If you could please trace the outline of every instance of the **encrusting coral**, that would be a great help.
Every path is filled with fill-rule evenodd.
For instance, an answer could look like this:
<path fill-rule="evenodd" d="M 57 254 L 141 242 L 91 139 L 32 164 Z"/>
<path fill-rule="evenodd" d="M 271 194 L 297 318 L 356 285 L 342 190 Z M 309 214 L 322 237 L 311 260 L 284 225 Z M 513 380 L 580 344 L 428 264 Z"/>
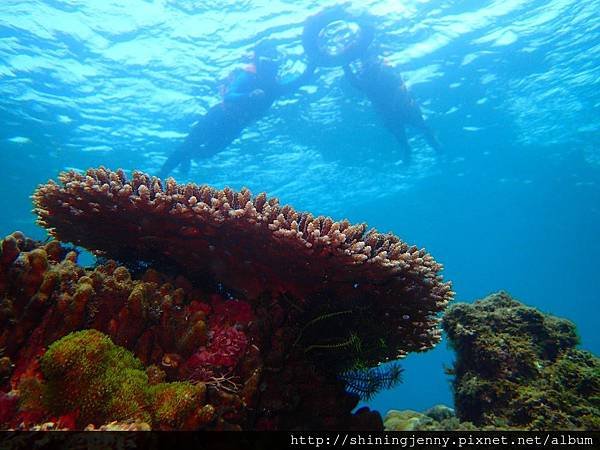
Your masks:
<path fill-rule="evenodd" d="M 501 292 L 470 304 L 454 304 L 444 315 L 442 325 L 448 336 L 450 344 L 458 356 L 451 372 L 455 377 L 453 384 L 456 411 L 459 419 L 481 428 L 489 427 L 515 429 L 553 430 L 560 429 L 600 430 L 600 359 L 588 352 L 574 348 L 579 342 L 574 323 L 542 313 L 515 300 L 505 293 Z"/>
<path fill-rule="evenodd" d="M 430 348 L 439 341 L 438 316 L 452 296 L 450 286 L 439 277 L 440 266 L 424 251 L 409 246 L 392 235 L 366 231 L 366 227 L 296 212 L 263 195 L 252 197 L 246 189 L 239 192 L 165 182 L 137 173 L 127 182 L 123 173 L 100 168 L 81 176 L 72 172 L 61 175 L 61 186 L 52 182 L 39 187 L 33 197 L 40 220 L 57 239 L 86 247 L 102 257 L 93 269 L 77 265 L 77 253 L 56 241 L 37 243 L 16 232 L 4 239 L 0 259 L 0 348 L 4 349 L 1 371 L 0 427 L 41 427 L 97 429 L 112 424 L 147 424 L 159 429 L 381 429 L 381 416 L 364 408 L 352 413 L 360 398 L 345 389 L 366 395 L 399 379 L 400 371 L 368 371 L 378 363 Z M 127 372 L 127 383 L 113 371 L 99 371 L 92 382 L 77 368 L 72 387 L 52 371 L 53 363 L 75 339 L 98 344 L 105 358 L 122 355 L 121 373 Z M 93 408 L 98 390 L 85 390 L 96 383 L 110 387 L 101 391 L 112 398 L 104 409 Z M 203 390 L 190 405 L 179 402 L 190 385 Z M 74 352 L 71 357 L 86 362 L 86 354 Z M 51 392 L 66 392 L 60 400 Z"/>
<path fill-rule="evenodd" d="M 384 417 L 384 429 L 387 431 L 425 431 L 456 430 L 454 423 L 458 424 L 458 420 L 455 416 L 454 410 L 444 405 L 439 404 L 423 412 L 419 412 L 411 410 L 389 410 Z M 470 429 L 476 429 L 473 425 Z"/>

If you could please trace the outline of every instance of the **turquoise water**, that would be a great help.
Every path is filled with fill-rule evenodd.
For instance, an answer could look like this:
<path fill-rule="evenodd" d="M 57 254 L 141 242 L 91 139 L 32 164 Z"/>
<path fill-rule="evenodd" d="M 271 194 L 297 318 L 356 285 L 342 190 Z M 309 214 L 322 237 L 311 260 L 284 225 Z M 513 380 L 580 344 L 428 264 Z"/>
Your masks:
<path fill-rule="evenodd" d="M 600 354 L 597 309 L 600 299 L 598 260 L 600 253 L 600 58 L 598 0 L 398 1 L 369 1 L 354 2 L 377 19 L 377 42 L 386 59 L 400 71 L 446 150 L 439 159 L 418 134 L 410 134 L 415 157 L 408 168 L 401 162 L 399 150 L 366 99 L 344 80 L 341 68 L 320 69 L 311 84 L 275 103 L 269 114 L 251 126 L 226 151 L 193 165 L 189 176 L 177 180 L 264 191 L 299 209 L 368 224 L 428 249 L 443 265 L 460 301 L 470 301 L 502 288 L 529 304 L 577 322 L 584 347 Z M 200 114 L 219 101 L 219 88 L 232 70 L 243 65 L 255 41 L 270 38 L 285 56 L 284 74 L 292 76 L 304 68 L 300 38 L 304 19 L 334 1 L 267 1 L 117 0 L 57 1 L 2 0 L 0 7 L 0 234 L 19 229 L 39 239 L 45 235 L 34 223 L 29 196 L 37 185 L 67 168 L 83 169 L 97 165 L 156 173 L 168 154 L 180 143 Z M 404 383 L 369 402 L 376 409 L 425 408 L 440 402 L 451 403 L 449 381 L 441 368 L 452 363 L 452 355 L 443 342 L 434 351 L 406 358 Z"/>

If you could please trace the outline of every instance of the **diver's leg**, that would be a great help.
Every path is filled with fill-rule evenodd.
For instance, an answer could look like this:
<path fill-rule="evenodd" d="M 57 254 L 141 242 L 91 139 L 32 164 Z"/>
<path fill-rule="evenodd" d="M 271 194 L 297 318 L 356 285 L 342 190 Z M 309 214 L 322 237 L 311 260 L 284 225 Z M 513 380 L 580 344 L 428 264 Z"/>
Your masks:
<path fill-rule="evenodd" d="M 213 125 L 215 113 L 212 108 L 208 113 L 200 117 L 197 123 L 193 126 L 182 144 L 172 153 L 164 164 L 159 173 L 159 178 L 165 178 L 168 174 L 179 166 L 181 166 L 181 171 L 186 175 L 189 171 L 192 158 L 197 156 L 205 145 L 207 140 L 214 125 Z"/>
<path fill-rule="evenodd" d="M 392 125 L 388 124 L 387 123 L 387 127 L 394 136 L 401 149 L 402 153 L 402 158 L 405 164 L 409 164 L 411 159 L 411 148 L 406 135 L 405 127 L 401 124 L 396 123 Z"/>
<path fill-rule="evenodd" d="M 430 147 L 434 149 L 438 153 L 442 153 L 443 149 L 439 141 L 436 137 L 431 128 L 423 121 L 422 126 L 417 127 L 419 128 Z"/>
<path fill-rule="evenodd" d="M 166 178 L 170 173 L 172 171 L 180 165 L 185 165 L 186 163 L 189 169 L 189 166 L 191 158 L 186 146 L 182 146 L 177 149 L 173 151 L 164 164 L 159 172 L 158 177 L 162 179 Z"/>
<path fill-rule="evenodd" d="M 413 126 L 419 130 L 423 135 L 429 146 L 435 150 L 436 152 L 441 153 L 443 149 L 439 141 L 436 137 L 431 128 L 425 121 L 419 108 L 415 106 L 417 108 L 412 110 L 409 116 L 409 124 Z"/>
<path fill-rule="evenodd" d="M 189 174 L 191 167 L 191 158 L 186 158 L 181 161 L 181 162 L 179 166 L 179 171 L 183 176 L 187 176 Z"/>
<path fill-rule="evenodd" d="M 425 131 L 425 137 L 430 146 L 438 153 L 442 153 L 443 152 L 443 148 L 440 142 L 434 134 L 431 128 L 427 127 Z"/>

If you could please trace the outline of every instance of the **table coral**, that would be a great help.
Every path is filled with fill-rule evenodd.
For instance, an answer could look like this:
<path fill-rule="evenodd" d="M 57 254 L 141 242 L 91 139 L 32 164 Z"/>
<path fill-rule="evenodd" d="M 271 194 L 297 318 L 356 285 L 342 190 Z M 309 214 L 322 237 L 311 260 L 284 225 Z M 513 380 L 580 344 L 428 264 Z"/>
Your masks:
<path fill-rule="evenodd" d="M 352 413 L 360 398 L 351 392 L 366 394 L 398 380 L 400 371 L 370 370 L 379 363 L 432 347 L 439 341 L 438 316 L 453 294 L 439 274 L 441 267 L 424 251 L 408 245 L 393 235 L 367 231 L 365 226 L 299 213 L 262 194 L 252 198 L 249 191 L 215 190 L 206 186 L 178 185 L 171 179 L 164 182 L 137 172 L 129 182 L 122 173 L 101 168 L 80 176 L 72 172 L 61 175 L 61 185 L 50 182 L 37 190 L 33 197 L 40 222 L 58 239 L 88 248 L 100 256 L 95 267 L 85 268 L 77 264 L 77 252 L 57 241 L 37 243 L 16 232 L 2 241 L 0 259 L 0 348 L 4 348 L 1 386 L 4 409 L 13 411 L 17 400 L 19 411 L 0 426 L 34 428 L 53 423 L 57 428 L 98 428 L 114 422 L 148 424 L 158 428 L 231 430 L 248 429 L 381 429 L 381 416 L 364 408 Z M 66 352 L 75 338 L 90 349 L 102 347 L 105 357 L 122 352 L 122 369 L 85 373 L 86 352 Z M 83 391 L 52 371 L 61 369 L 80 381 L 92 376 L 87 385 L 105 387 Z M 67 360 L 78 361 L 76 370 L 52 362 Z M 203 392 L 181 394 L 183 386 L 194 386 Z M 76 399 L 54 395 L 68 390 L 77 393 Z M 115 381 L 124 373 L 127 380 Z M 100 399 L 100 393 L 114 400 Z"/>
<path fill-rule="evenodd" d="M 237 192 L 230 189 L 216 190 L 207 186 L 179 185 L 172 179 L 163 181 L 136 171 L 129 181 L 122 171 L 113 172 L 104 168 L 91 169 L 84 175 L 73 172 L 61 173 L 59 185 L 51 181 L 37 189 L 33 197 L 40 224 L 59 240 L 76 244 L 124 262 L 170 263 L 193 279 L 222 283 L 247 298 L 255 298 L 266 290 L 276 295 L 284 293 L 303 300 L 333 298 L 338 300 L 337 310 L 363 314 L 368 309 L 386 345 L 377 347 L 376 342 L 366 342 L 364 356 L 370 366 L 408 353 L 429 349 L 440 340 L 436 316 L 453 296 L 448 282 L 444 283 L 439 273 L 442 267 L 427 253 L 403 242 L 394 235 L 367 231 L 365 224 L 351 225 L 347 220 L 337 222 L 329 218 L 298 212 L 263 194 L 253 197 L 247 188 Z M 343 340 L 316 344 L 318 345 L 342 344 Z"/>
<path fill-rule="evenodd" d="M 445 314 L 442 323 L 452 347 L 457 352 L 457 359 L 451 371 L 455 377 L 453 385 L 457 416 L 464 421 L 469 421 L 479 427 L 491 427 L 552 430 L 559 429 L 600 429 L 600 360 L 590 353 L 575 348 L 579 341 L 574 324 L 524 305 L 502 292 L 470 304 L 454 304 Z"/>

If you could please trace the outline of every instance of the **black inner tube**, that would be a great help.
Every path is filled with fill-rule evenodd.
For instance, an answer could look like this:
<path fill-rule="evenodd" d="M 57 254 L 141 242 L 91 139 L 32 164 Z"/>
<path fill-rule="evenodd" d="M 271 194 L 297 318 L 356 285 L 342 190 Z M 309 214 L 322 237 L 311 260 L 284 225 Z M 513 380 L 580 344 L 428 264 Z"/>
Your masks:
<path fill-rule="evenodd" d="M 374 27 L 363 17 L 351 15 L 343 7 L 337 6 L 326 9 L 317 14 L 310 17 L 306 20 L 302 36 L 302 42 L 305 52 L 310 60 L 318 66 L 330 67 L 347 65 L 354 60 L 364 56 L 373 39 L 374 33 Z M 322 30 L 329 24 L 337 21 L 342 21 L 356 23 L 359 27 L 358 36 L 349 43 L 341 52 L 334 54 L 330 54 L 323 50 L 319 44 L 319 36 Z"/>

